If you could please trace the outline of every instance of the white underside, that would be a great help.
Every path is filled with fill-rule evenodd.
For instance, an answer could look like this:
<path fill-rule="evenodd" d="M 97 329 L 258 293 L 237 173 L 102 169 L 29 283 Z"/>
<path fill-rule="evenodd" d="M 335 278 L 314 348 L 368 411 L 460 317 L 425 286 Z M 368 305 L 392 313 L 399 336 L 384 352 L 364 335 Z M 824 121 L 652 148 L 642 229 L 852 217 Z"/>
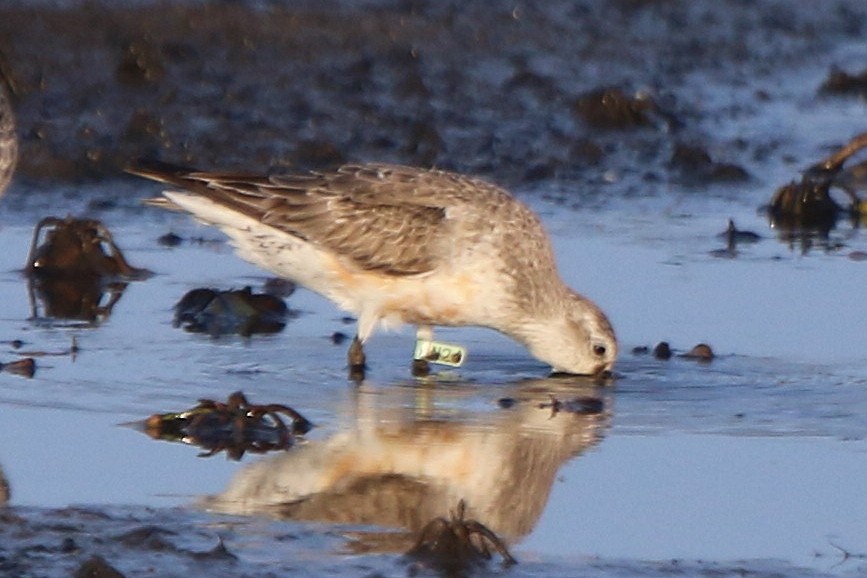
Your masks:
<path fill-rule="evenodd" d="M 167 198 L 202 221 L 216 226 L 229 236 L 239 255 L 244 259 L 325 297 L 358 318 L 358 336 L 364 342 L 379 324 L 389 328 L 408 322 L 418 324 L 423 332 L 429 332 L 428 325 L 478 325 L 496 328 L 496 319 L 501 316 L 502 296 L 490 287 L 477 282 L 480 277 L 495 272 L 485 271 L 484 263 L 467 266 L 457 257 L 447 271 L 437 271 L 411 276 L 392 276 L 356 269 L 340 256 L 293 235 L 276 229 L 198 195 L 178 192 L 164 192 Z"/>

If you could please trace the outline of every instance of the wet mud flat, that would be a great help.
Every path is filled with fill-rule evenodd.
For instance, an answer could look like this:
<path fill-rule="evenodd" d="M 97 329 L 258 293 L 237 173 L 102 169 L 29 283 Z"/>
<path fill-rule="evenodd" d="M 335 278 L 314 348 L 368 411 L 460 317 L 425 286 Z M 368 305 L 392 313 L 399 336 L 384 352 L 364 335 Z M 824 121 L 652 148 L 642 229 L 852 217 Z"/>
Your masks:
<path fill-rule="evenodd" d="M 437 574 L 403 556 L 424 524 L 468 500 L 468 513 L 504 538 L 519 564 L 503 570 L 496 559 L 476 572 L 516 575 L 858 576 L 865 571 L 865 388 L 862 293 L 867 246 L 857 218 L 819 230 L 773 229 L 760 209 L 781 186 L 864 130 L 865 3 L 624 1 L 527 4 L 392 2 L 274 4 L 265 2 L 3 3 L 0 7 L 0 49 L 12 86 L 21 153 L 15 180 L 1 201 L 0 362 L 32 356 L 37 368 L 32 377 L 0 372 L 0 456 L 7 506 L 0 511 L 0 575 L 62 576 L 99 569 L 97 556 L 126 576 L 377 575 Z M 265 291 L 265 274 L 235 257 L 217 232 L 139 204 L 159 189 L 121 175 L 124 165 L 142 156 L 206 168 L 260 172 L 316 169 L 347 161 L 388 161 L 461 170 L 507 185 L 539 212 L 551 233 L 565 278 L 609 312 L 624 347 L 613 388 L 553 380 L 517 346 L 489 332 L 459 329 L 443 333 L 470 349 L 466 367 L 430 382 L 409 377 L 409 332 L 373 339 L 369 380 L 359 385 L 346 380 L 338 334 L 352 330 L 334 307 L 300 290 L 285 298 L 292 315 L 276 334 L 212 336 L 173 327 L 174 306 L 190 290 Z M 54 319 L 37 300 L 35 313 L 22 271 L 33 229 L 44 217 L 68 215 L 104 222 L 131 263 L 156 273 L 151 279 L 127 283 L 112 306 L 85 320 Z M 152 439 L 123 424 L 192 407 L 200 399 L 223 400 L 239 389 L 256 401 L 293 405 L 317 426 L 290 449 L 234 461 L 176 442 Z M 758 239 L 732 244 L 725 227 L 729 218 Z M 710 363 L 681 356 L 703 341 L 717 354 Z M 646 354 L 662 339 L 671 342 L 671 359 Z M 170 233 L 181 239 L 173 247 L 159 240 Z"/>
<path fill-rule="evenodd" d="M 748 174 L 760 178 L 768 173 L 762 162 L 807 162 L 816 149 L 845 138 L 830 124 L 806 145 L 782 119 L 762 134 L 760 119 L 808 104 L 801 97 L 819 92 L 823 82 L 849 72 L 854 82 L 831 84 L 843 103 L 858 98 L 861 61 L 849 48 L 863 36 L 863 6 L 855 1 L 834 1 L 814 11 L 807 2 L 683 2 L 626 0 L 607 3 L 555 2 L 544 6 L 435 2 L 300 3 L 292 6 L 250 2 L 57 3 L 55 8 L 8 1 L 0 9 L 0 42 L 18 98 L 16 105 L 22 149 L 19 178 L 72 180 L 113 177 L 132 159 L 147 156 L 204 167 L 254 171 L 318 168 L 349 160 L 377 160 L 454 169 L 495 178 L 504 184 L 562 182 L 599 186 L 629 176 L 619 194 L 642 194 L 670 183 L 742 182 Z M 786 82 L 795 75 L 807 84 Z"/>

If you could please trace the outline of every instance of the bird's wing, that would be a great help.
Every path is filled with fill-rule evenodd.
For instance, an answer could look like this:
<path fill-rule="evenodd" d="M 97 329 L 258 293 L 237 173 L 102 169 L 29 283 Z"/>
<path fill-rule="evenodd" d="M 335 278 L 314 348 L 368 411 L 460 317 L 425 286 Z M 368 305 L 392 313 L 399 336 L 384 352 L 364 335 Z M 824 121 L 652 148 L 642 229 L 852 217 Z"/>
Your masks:
<path fill-rule="evenodd" d="M 453 224 L 449 209 L 472 203 L 474 193 L 506 194 L 486 182 L 442 171 L 430 171 L 390 165 L 347 165 L 333 172 L 285 176 L 260 176 L 206 173 L 160 166 L 135 166 L 130 172 L 177 186 L 203 196 L 273 227 L 305 239 L 350 260 L 362 269 L 376 270 L 395 275 L 410 275 L 429 271 L 448 258 L 450 228 Z M 459 216 L 464 211 L 451 211 Z"/>

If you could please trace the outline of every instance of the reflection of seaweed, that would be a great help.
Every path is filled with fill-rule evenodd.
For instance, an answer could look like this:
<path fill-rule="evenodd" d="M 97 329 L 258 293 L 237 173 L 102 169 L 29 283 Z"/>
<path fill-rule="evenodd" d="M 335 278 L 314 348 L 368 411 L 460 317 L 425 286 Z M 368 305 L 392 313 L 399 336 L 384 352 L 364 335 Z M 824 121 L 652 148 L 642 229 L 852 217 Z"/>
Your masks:
<path fill-rule="evenodd" d="M 413 547 L 405 555 L 424 566 L 432 567 L 446 576 L 459 576 L 470 570 L 487 562 L 492 558 L 492 550 L 500 554 L 504 567 L 518 563 L 511 555 L 502 540 L 490 529 L 478 521 L 465 518 L 466 505 L 464 500 L 460 500 L 455 511 L 451 512 L 449 519 L 438 517 L 429 522 L 421 531 Z"/>
<path fill-rule="evenodd" d="M 840 552 L 841 556 L 841 560 L 839 564 L 846 562 L 853 559 L 862 560 L 867 559 L 867 554 L 854 554 L 846 549 L 832 542 L 829 542 L 830 546 L 831 546 Z"/>
<path fill-rule="evenodd" d="M 845 564 L 852 560 L 867 560 L 867 554 L 863 553 L 854 553 L 839 545 L 829 540 L 829 545 L 839 552 L 840 560 L 831 566 L 831 568 L 836 568 Z M 813 553 L 815 558 L 820 558 L 826 555 L 817 551 Z"/>
<path fill-rule="evenodd" d="M 121 282 L 104 283 L 101 278 L 88 276 L 77 277 L 51 277 L 31 278 L 28 283 L 28 289 L 31 306 L 31 318 L 36 319 L 45 318 L 79 321 L 95 325 L 100 323 L 109 317 L 114 307 L 122 296 L 128 284 Z M 41 316 L 38 305 L 40 301 L 45 307 Z"/>
<path fill-rule="evenodd" d="M 724 240 L 726 244 L 725 249 L 719 249 L 709 252 L 712 256 L 720 258 L 734 258 L 738 256 L 738 244 L 751 244 L 759 242 L 763 237 L 751 231 L 743 230 L 739 230 L 731 218 L 728 221 L 726 230 L 717 236 Z"/>
<path fill-rule="evenodd" d="M 145 432 L 153 438 L 169 441 L 181 441 L 207 449 L 199 457 L 209 457 L 224 450 L 231 459 L 239 460 L 245 452 L 264 453 L 269 451 L 289 449 L 294 443 L 295 436 L 304 434 L 312 428 L 312 423 L 290 407 L 278 404 L 257 405 L 249 403 L 245 395 L 239 391 L 230 395 L 226 403 L 205 399 L 200 400 L 198 405 L 184 412 L 176 413 L 154 414 L 145 421 Z M 279 415 L 290 417 L 291 430 Z"/>

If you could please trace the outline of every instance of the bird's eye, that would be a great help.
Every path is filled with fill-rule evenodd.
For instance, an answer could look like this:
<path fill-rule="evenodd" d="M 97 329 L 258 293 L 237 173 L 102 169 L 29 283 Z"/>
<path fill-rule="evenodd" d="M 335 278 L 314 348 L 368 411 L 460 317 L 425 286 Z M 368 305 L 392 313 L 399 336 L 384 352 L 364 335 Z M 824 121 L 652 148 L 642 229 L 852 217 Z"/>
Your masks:
<path fill-rule="evenodd" d="M 598 357 L 603 357 L 606 353 L 606 347 L 603 345 L 597 344 L 593 346 L 593 353 Z"/>

